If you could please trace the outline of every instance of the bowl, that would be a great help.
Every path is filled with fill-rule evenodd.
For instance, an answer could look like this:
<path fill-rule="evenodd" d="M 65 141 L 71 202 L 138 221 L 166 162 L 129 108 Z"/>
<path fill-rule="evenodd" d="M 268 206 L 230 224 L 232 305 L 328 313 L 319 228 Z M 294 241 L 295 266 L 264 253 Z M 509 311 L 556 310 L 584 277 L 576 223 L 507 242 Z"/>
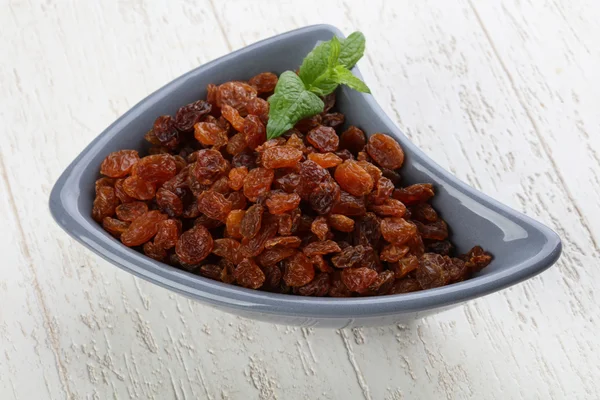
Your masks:
<path fill-rule="evenodd" d="M 264 71 L 280 72 L 297 68 L 306 54 L 319 42 L 329 40 L 333 35 L 344 36 L 337 28 L 327 25 L 314 25 L 281 34 L 246 47 L 190 71 L 151 94 L 118 119 L 85 148 L 58 179 L 51 193 L 49 207 L 55 221 L 78 242 L 108 261 L 136 276 L 206 304 L 243 317 L 289 325 L 326 327 L 369 326 L 402 323 L 453 307 L 462 303 L 503 289 L 539 274 L 556 262 L 561 252 L 561 242 L 557 234 L 547 227 L 491 198 L 460 181 L 438 165 L 407 139 L 387 116 L 372 97 L 344 87 L 338 89 L 337 106 L 346 116 L 346 123 L 360 126 L 366 133 L 384 132 L 396 138 L 403 146 L 406 156 L 402 172 L 404 184 L 432 182 L 437 190 L 432 204 L 457 234 L 450 237 L 458 250 L 464 252 L 477 243 L 495 256 L 493 262 L 470 280 L 434 289 L 398 295 L 356 298 L 320 298 L 271 293 L 247 289 L 204 278 L 153 260 L 125 246 L 106 232 L 91 217 L 91 210 L 100 163 L 109 153 L 121 149 L 137 149 L 143 152 L 149 148 L 143 137 L 158 115 L 174 114 L 180 106 L 205 97 L 207 83 L 219 83 L 235 79 L 245 79 Z M 354 68 L 354 73 L 360 77 L 358 69 Z"/>

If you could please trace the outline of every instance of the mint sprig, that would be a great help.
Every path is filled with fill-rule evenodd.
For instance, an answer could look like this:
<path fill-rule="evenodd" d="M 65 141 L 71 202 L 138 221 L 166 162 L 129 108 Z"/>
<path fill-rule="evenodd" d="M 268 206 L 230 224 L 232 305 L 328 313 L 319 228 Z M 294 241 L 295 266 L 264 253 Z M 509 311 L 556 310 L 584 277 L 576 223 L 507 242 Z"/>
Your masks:
<path fill-rule="evenodd" d="M 267 127 L 267 138 L 271 139 L 279 136 L 294 126 L 300 120 L 317 114 L 323 111 L 324 104 L 320 97 L 330 94 L 341 84 L 364 93 L 371 93 L 366 84 L 353 74 L 350 70 L 363 55 L 365 48 L 365 39 L 363 34 L 359 32 L 354 32 L 345 39 L 340 39 L 334 36 L 330 41 L 324 42 L 317 46 L 304 58 L 297 75 L 291 71 L 286 71 L 280 76 L 273 95 L 269 97 L 268 101 L 270 105 L 269 120 Z"/>

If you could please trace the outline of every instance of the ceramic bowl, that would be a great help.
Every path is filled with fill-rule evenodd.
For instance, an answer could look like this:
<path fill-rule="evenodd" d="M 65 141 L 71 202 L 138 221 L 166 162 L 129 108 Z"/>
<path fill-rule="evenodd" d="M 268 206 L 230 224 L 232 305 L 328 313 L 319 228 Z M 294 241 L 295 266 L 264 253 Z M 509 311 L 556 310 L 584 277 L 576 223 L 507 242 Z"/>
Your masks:
<path fill-rule="evenodd" d="M 315 298 L 271 293 L 247 289 L 204 278 L 153 260 L 138 252 L 126 247 L 102 229 L 91 217 L 94 188 L 101 161 L 111 152 L 121 149 L 138 149 L 143 155 L 148 146 L 143 137 L 157 116 L 175 113 L 180 106 L 205 97 L 207 83 L 219 83 L 236 79 L 243 80 L 263 71 L 280 72 L 297 68 L 306 54 L 320 41 L 328 40 L 334 35 L 343 36 L 337 28 L 326 25 L 315 25 L 288 32 L 256 43 L 201 66 L 174 80 L 151 94 L 118 119 L 96 138 L 68 167 L 56 182 L 50 197 L 50 210 L 56 222 L 77 241 L 111 263 L 139 277 L 196 300 L 243 317 L 290 325 L 332 327 L 386 325 L 415 319 L 506 288 L 540 273 L 556 262 L 561 252 L 561 240 L 552 230 L 528 217 L 494 200 L 460 181 L 433 161 L 407 139 L 381 109 L 373 97 L 343 87 L 338 89 L 337 106 L 346 116 L 346 123 L 359 126 L 367 133 L 384 132 L 396 138 L 404 148 L 406 159 L 401 171 L 405 184 L 427 182 L 434 183 L 436 194 L 433 204 L 455 233 L 450 238 L 462 253 L 477 243 L 495 256 L 493 262 L 472 279 L 440 288 L 399 295 L 359 298 Z M 361 76 L 356 67 L 354 73 Z"/>

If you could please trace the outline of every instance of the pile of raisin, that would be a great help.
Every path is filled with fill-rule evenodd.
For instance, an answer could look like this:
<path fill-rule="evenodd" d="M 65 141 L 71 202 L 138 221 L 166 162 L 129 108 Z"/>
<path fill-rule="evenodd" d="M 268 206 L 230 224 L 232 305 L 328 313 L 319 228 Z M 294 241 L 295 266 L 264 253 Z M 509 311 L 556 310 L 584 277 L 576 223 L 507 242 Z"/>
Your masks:
<path fill-rule="evenodd" d="M 268 72 L 259 74 L 246 82 L 233 81 L 207 87 L 207 98 L 181 107 L 174 116 L 159 116 L 145 137 L 151 146 L 147 155 L 141 157 L 135 149 L 112 152 L 101 164 L 91 216 L 112 235 L 151 258 L 208 278 L 253 289 L 307 296 L 345 297 L 398 294 L 438 287 L 467 279 L 490 263 L 492 257 L 478 246 L 461 255 L 455 255 L 453 246 L 448 239 L 448 226 L 428 202 L 434 195 L 433 185 L 425 183 L 402 186 L 399 170 L 404 161 L 404 151 L 393 138 L 380 132 L 368 137 L 356 126 L 344 127 L 344 115 L 335 111 L 335 93 L 324 97 L 325 110 L 320 114 L 301 121 L 281 137 L 266 141 L 269 104 L 266 100 L 273 92 L 278 76 Z"/>

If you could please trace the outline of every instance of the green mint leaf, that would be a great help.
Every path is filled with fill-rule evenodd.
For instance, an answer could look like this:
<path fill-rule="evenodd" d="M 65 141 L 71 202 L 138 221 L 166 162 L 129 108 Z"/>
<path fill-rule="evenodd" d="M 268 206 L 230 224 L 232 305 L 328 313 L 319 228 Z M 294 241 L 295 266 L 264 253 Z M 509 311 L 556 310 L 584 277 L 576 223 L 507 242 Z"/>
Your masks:
<path fill-rule="evenodd" d="M 340 84 L 343 84 L 353 89 L 363 93 L 370 93 L 370 89 L 368 87 L 364 82 L 354 75 L 346 67 L 339 65 L 334 69 L 334 73 L 333 77 L 336 82 Z"/>
<path fill-rule="evenodd" d="M 363 55 L 365 50 L 365 39 L 364 35 L 360 32 L 354 32 L 341 42 L 341 47 L 339 57 L 339 64 L 344 65 L 347 69 L 351 69 Z"/>
<path fill-rule="evenodd" d="M 291 71 L 286 71 L 280 76 L 273 95 L 269 97 L 268 101 L 270 106 L 269 119 L 267 126 L 267 139 L 271 139 L 279 136 L 291 128 L 299 121 L 304 118 L 309 117 L 323 111 L 324 107 L 323 101 L 315 94 L 307 90 L 299 76 Z"/>
<path fill-rule="evenodd" d="M 330 70 L 337 66 L 339 57 L 340 56 L 341 46 L 340 42 L 337 37 L 334 36 L 330 41 L 330 46 L 328 62 L 328 69 L 327 73 L 330 74 Z"/>
<path fill-rule="evenodd" d="M 304 59 L 299 69 L 299 76 L 306 86 L 307 87 L 313 83 L 320 76 L 326 72 L 328 68 L 328 63 L 330 51 L 330 42 L 323 42 L 312 50 Z"/>

